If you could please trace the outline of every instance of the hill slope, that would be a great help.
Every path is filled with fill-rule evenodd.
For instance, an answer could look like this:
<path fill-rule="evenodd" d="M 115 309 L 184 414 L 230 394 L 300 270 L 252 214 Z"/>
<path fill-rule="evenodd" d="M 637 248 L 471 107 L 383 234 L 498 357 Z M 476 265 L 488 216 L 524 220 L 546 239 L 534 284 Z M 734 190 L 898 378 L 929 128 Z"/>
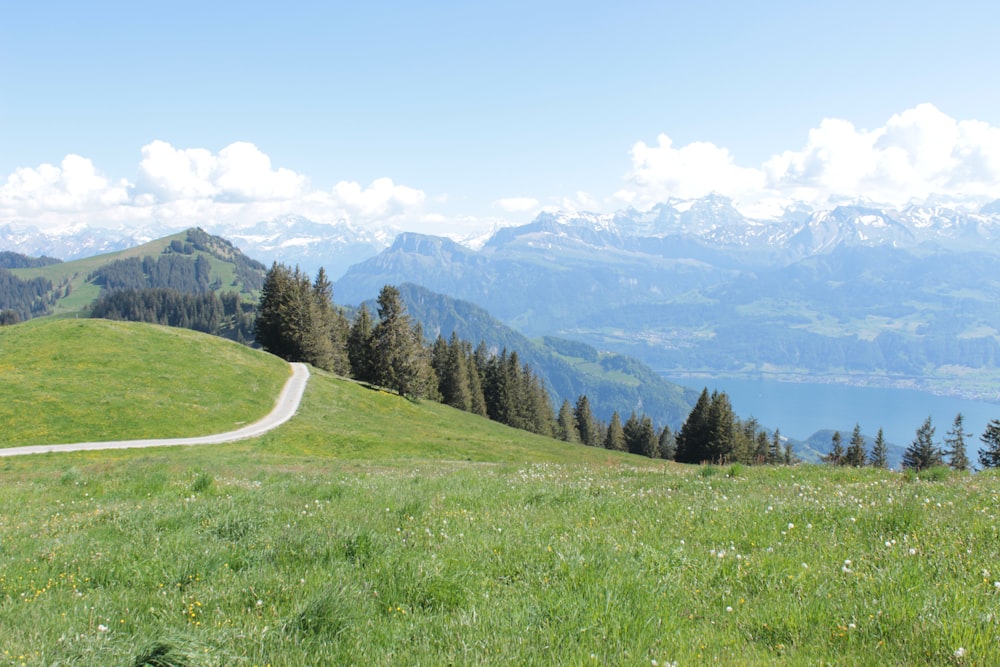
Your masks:
<path fill-rule="evenodd" d="M 278 358 L 223 339 L 181 329 L 101 320 L 44 318 L 0 329 L 0 437 L 3 446 L 125 439 L 192 436 L 227 431 L 256 420 L 269 411 L 289 373 L 287 365 Z"/>
<path fill-rule="evenodd" d="M 216 292 L 234 291 L 244 295 L 255 297 L 262 286 L 266 268 L 263 264 L 249 258 L 229 242 L 198 229 L 191 229 L 128 249 L 76 260 L 29 268 L 10 269 L 13 275 L 23 280 L 42 278 L 52 282 L 52 290 L 45 300 L 52 302 L 51 314 L 66 316 L 83 313 L 101 293 L 103 272 L 121 260 L 141 260 L 148 257 L 155 261 L 165 258 L 181 265 L 204 260 L 209 268 L 204 286 Z M 149 284 L 148 287 L 166 287 L 166 284 Z"/>
<path fill-rule="evenodd" d="M 573 403 L 581 395 L 587 395 L 596 416 L 608 421 L 616 410 L 624 421 L 633 411 L 647 414 L 660 426 L 667 424 L 675 430 L 683 423 L 697 399 L 697 392 L 666 381 L 643 363 L 622 355 L 599 351 L 585 344 L 548 336 L 538 339 L 530 339 L 491 316 L 488 312 L 469 302 L 451 298 L 410 283 L 404 283 L 399 289 L 408 311 L 422 326 L 426 335 L 432 338 L 440 334 L 446 338 L 454 331 L 460 338 L 476 345 L 481 341 L 497 354 L 503 349 L 517 352 L 521 361 L 528 364 L 543 380 L 556 400 L 556 410 L 564 399 Z"/>

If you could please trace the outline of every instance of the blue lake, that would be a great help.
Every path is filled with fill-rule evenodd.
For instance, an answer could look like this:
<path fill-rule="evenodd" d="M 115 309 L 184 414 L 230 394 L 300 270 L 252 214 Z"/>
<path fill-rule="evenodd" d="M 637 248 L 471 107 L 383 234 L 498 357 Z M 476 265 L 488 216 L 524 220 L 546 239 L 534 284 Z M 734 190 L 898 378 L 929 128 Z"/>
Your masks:
<path fill-rule="evenodd" d="M 780 428 L 782 434 L 798 440 L 805 440 L 821 429 L 835 429 L 844 432 L 845 441 L 857 422 L 865 435 L 873 437 L 881 426 L 888 442 L 905 447 L 914 439 L 917 428 L 931 415 L 936 431 L 936 440 L 940 442 L 950 428 L 957 413 L 962 412 L 966 432 L 974 434 L 966 442 L 970 453 L 979 448 L 979 437 L 990 419 L 1000 419 L 1000 404 L 958 398 L 937 396 L 912 390 L 801 383 L 791 383 L 756 379 L 714 378 L 709 380 L 667 377 L 670 381 L 699 390 L 705 388 L 727 392 L 737 416 L 744 418 L 752 416 L 769 429 Z"/>

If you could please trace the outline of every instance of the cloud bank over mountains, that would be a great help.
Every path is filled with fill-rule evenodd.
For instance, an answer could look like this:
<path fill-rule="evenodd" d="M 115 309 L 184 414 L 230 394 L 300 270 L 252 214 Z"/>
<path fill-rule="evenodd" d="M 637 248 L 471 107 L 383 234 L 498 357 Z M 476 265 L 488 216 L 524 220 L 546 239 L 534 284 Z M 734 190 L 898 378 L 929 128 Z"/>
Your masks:
<path fill-rule="evenodd" d="M 803 148 L 778 153 L 758 167 L 741 167 L 727 149 L 702 141 L 675 148 L 669 136 L 661 134 L 653 146 L 640 141 L 631 148 L 632 166 L 626 177 L 626 185 L 616 196 L 640 209 L 671 197 L 696 198 L 715 192 L 731 197 L 738 207 L 780 206 L 790 201 L 802 201 L 820 208 L 838 199 L 866 199 L 896 207 L 934 195 L 981 202 L 1000 198 L 1000 129 L 976 120 L 954 120 L 930 104 L 922 104 L 891 117 L 884 126 L 873 130 L 859 129 L 844 119 L 826 119 L 810 132 Z"/>
<path fill-rule="evenodd" d="M 715 192 L 728 196 L 748 215 L 775 215 L 791 201 L 802 201 L 821 209 L 837 201 L 863 198 L 897 207 L 935 195 L 979 203 L 1000 198 L 1000 129 L 978 120 L 955 120 L 928 103 L 891 116 L 882 127 L 866 131 L 843 119 L 825 119 L 809 133 L 801 149 L 780 151 L 758 166 L 742 166 L 728 149 L 703 141 L 678 146 L 664 133 L 652 145 L 639 140 L 630 150 L 631 166 L 614 195 L 603 197 L 590 193 L 537 193 L 533 196 L 498 196 L 484 207 L 520 217 L 542 209 L 583 204 L 592 209 L 615 208 L 624 203 L 643 209 L 670 198 L 691 199 Z M 468 212 L 457 218 L 430 209 L 447 199 L 443 194 L 430 199 L 424 191 L 381 177 L 366 185 L 346 179 L 328 187 L 316 187 L 306 175 L 272 164 L 270 157 L 250 142 L 236 142 L 216 152 L 201 148 L 178 148 L 161 140 L 144 145 L 134 180 L 106 175 L 86 157 L 69 154 L 60 163 L 18 168 L 0 181 L 0 224 L 21 223 L 49 231 L 90 226 L 108 228 L 209 226 L 213 223 L 249 225 L 285 214 L 301 215 L 321 223 L 349 222 L 357 227 L 390 227 L 443 234 L 495 226 L 498 220 Z"/>

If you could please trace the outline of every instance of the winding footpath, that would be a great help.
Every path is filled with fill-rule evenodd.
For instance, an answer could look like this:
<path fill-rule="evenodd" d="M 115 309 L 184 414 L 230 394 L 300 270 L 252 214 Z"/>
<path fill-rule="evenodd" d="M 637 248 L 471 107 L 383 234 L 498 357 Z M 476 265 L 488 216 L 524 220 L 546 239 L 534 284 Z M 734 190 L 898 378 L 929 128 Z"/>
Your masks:
<path fill-rule="evenodd" d="M 205 436 L 178 438 L 92 442 L 45 445 L 35 445 L 0 449 L 0 457 L 58 452 L 175 446 L 185 446 L 218 444 L 256 437 L 273 429 L 291 419 L 298 410 L 309 376 L 307 365 L 300 363 L 291 363 L 292 375 L 285 383 L 271 412 L 260 420 L 234 431 Z"/>

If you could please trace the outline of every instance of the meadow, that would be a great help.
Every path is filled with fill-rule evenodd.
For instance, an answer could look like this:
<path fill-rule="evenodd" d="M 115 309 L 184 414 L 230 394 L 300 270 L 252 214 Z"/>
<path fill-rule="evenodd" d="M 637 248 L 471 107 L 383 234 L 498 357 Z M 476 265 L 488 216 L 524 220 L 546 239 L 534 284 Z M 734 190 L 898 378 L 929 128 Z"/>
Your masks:
<path fill-rule="evenodd" d="M 561 443 L 510 429 L 437 404 L 413 402 L 314 371 L 299 416 L 262 438 L 220 446 L 13 457 L 0 463 L 0 665 L 487 665 L 1000 664 L 1000 477 L 990 472 L 963 477 L 936 470 L 924 479 L 899 473 L 806 466 L 771 468 L 684 466 Z"/>
<path fill-rule="evenodd" d="M 84 441 L 194 436 L 233 430 L 267 415 L 290 372 L 286 363 L 270 355 L 227 341 L 183 329 L 101 320 L 44 318 L 0 330 L 0 447 Z"/>

